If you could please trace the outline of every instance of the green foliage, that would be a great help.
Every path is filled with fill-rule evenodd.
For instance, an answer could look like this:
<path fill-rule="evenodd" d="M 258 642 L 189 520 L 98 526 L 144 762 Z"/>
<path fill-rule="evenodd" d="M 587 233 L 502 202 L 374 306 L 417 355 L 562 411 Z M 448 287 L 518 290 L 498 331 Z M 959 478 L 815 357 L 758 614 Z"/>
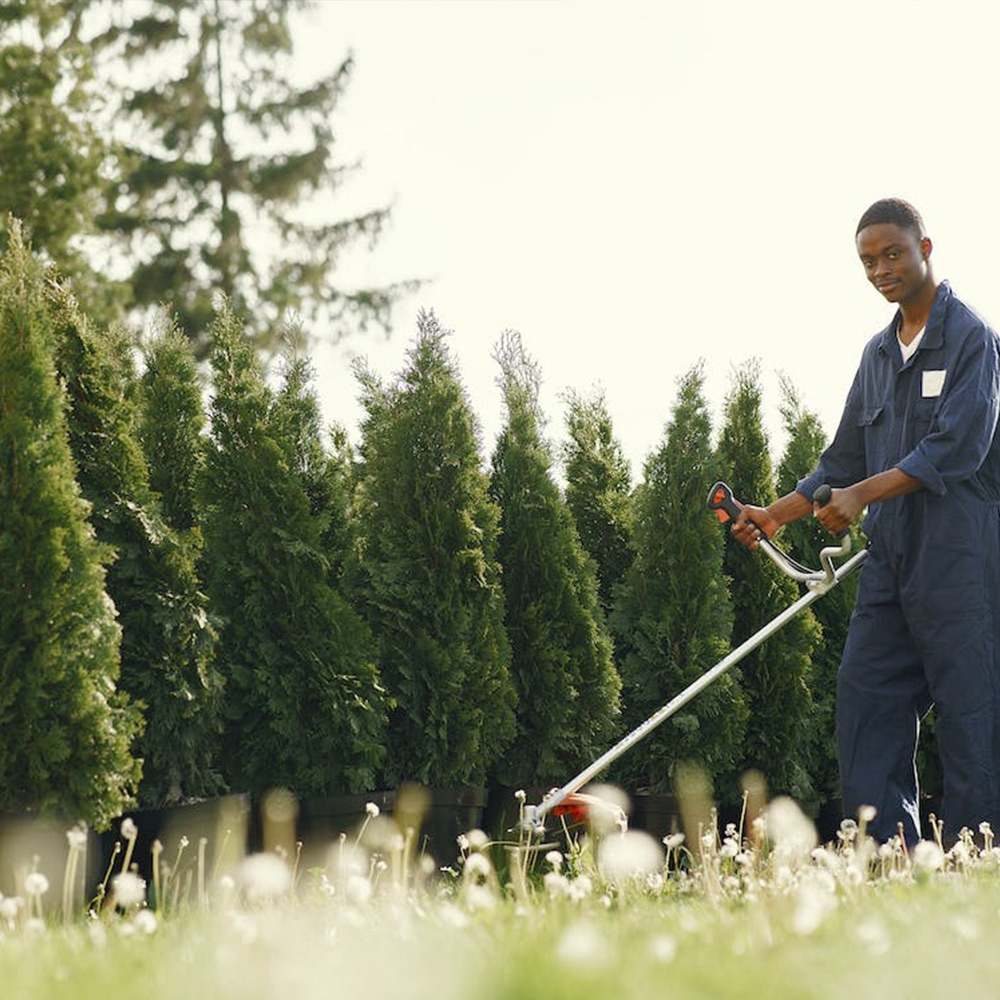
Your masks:
<path fill-rule="evenodd" d="M 689 685 L 728 653 L 733 613 L 722 570 L 723 538 L 715 521 L 705 513 L 705 496 L 718 475 L 711 443 L 711 425 L 703 391 L 703 373 L 698 366 L 682 377 L 663 444 L 646 461 L 643 481 L 635 492 L 634 529 L 635 561 L 626 574 L 611 618 L 622 662 L 627 724 L 632 728 Z M 643 746 L 620 764 L 624 782 L 633 790 L 669 791 L 680 765 L 691 763 L 703 767 L 717 784 L 741 765 L 748 706 L 735 669 L 721 676 L 688 705 L 644 739 Z M 718 788 L 723 800 L 735 798 L 735 789 Z"/>
<path fill-rule="evenodd" d="M 213 610 L 226 622 L 220 641 L 220 664 L 227 678 L 225 759 L 232 786 L 256 792 L 281 784 L 302 795 L 373 789 L 384 753 L 386 710 L 370 631 L 329 580 L 329 565 L 323 550 L 323 511 L 314 511 L 309 493 L 313 473 L 303 457 L 318 455 L 308 414 L 315 410 L 304 373 L 293 365 L 278 400 L 265 384 L 260 364 L 238 320 L 227 303 L 212 327 L 214 386 L 211 439 L 204 476 L 205 564 Z"/>
<path fill-rule="evenodd" d="M 857 587 L 857 573 L 846 579 L 810 607 L 820 627 L 821 637 L 813 649 L 806 677 L 812 704 L 806 740 L 808 767 L 814 789 L 821 802 L 838 800 L 840 796 L 835 734 L 836 679 L 849 621 L 855 602 Z M 794 490 L 797 482 L 813 470 L 826 443 L 825 435 L 816 415 L 804 408 L 792 385 L 786 380 L 782 380 L 782 415 L 788 441 L 777 471 L 777 493 L 783 495 Z M 791 556 L 804 565 L 819 566 L 819 550 L 835 542 L 814 518 L 806 517 L 787 525 L 782 532 L 779 542 Z M 855 529 L 852 535 L 855 550 L 864 544 L 859 530 Z"/>
<path fill-rule="evenodd" d="M 337 190 L 353 168 L 334 162 L 330 122 L 354 69 L 353 58 L 346 55 L 327 76 L 299 89 L 291 83 L 293 56 L 289 17 L 301 4 L 285 0 L 189 0 L 149 0 L 120 7 L 113 25 L 93 41 L 104 56 L 105 74 L 119 90 L 124 155 L 99 224 L 119 236 L 138 263 L 130 278 L 136 305 L 166 304 L 203 355 L 209 347 L 203 336 L 212 315 L 212 293 L 221 291 L 250 316 L 247 331 L 270 349 L 276 348 L 283 318 L 293 312 L 325 325 L 324 332 L 335 339 L 370 322 L 387 327 L 391 305 L 410 285 L 352 289 L 335 286 L 331 278 L 344 251 L 360 243 L 374 244 L 386 223 L 390 209 L 380 207 L 348 219 L 327 218 L 309 199 Z"/>
<path fill-rule="evenodd" d="M 503 598 L 497 554 L 499 511 L 487 494 L 488 483 L 480 463 L 478 429 L 446 344 L 447 335 L 433 314 L 422 313 L 406 368 L 393 384 L 386 386 L 362 367 L 357 368 L 366 414 L 362 427 L 356 513 L 359 537 L 350 572 L 362 609 L 380 642 L 380 663 L 387 688 L 394 699 L 385 776 L 389 785 L 408 779 L 439 785 L 481 784 L 513 737 L 515 692 L 508 671 L 510 652 L 503 622 Z"/>
<path fill-rule="evenodd" d="M 565 498 L 573 516 L 582 546 L 597 564 L 601 605 L 607 615 L 611 609 L 615 590 L 632 560 L 631 537 L 632 532 L 631 479 L 628 462 L 613 434 L 612 422 L 603 395 L 595 394 L 588 398 L 570 392 L 566 420 L 569 439 L 564 448 L 566 483 Z"/>
<path fill-rule="evenodd" d="M 220 791 L 221 781 L 215 765 L 221 677 L 212 663 L 216 638 L 196 568 L 197 544 L 190 534 L 179 534 L 163 519 L 140 442 L 139 388 L 129 343 L 122 334 L 97 332 L 80 313 L 72 296 L 62 286 L 50 285 L 50 301 L 56 333 L 56 362 L 68 394 L 68 428 L 82 494 L 91 503 L 91 519 L 99 539 L 115 553 L 107 572 L 107 589 L 117 607 L 122 628 L 120 685 L 144 710 L 146 725 L 137 747 L 144 763 L 139 802 L 149 806 Z"/>
<path fill-rule="evenodd" d="M 519 335 L 508 333 L 502 340 L 495 355 L 501 367 L 507 422 L 494 450 L 490 492 L 501 510 L 500 555 L 506 604 L 506 626 L 512 652 L 511 670 L 518 696 L 517 737 L 494 772 L 502 783 L 515 786 L 556 782 L 608 748 L 618 724 L 620 680 L 613 661 L 612 646 L 597 594 L 596 565 L 581 545 L 570 510 L 551 477 L 551 455 L 540 434 L 537 369 L 524 352 Z"/>
<path fill-rule="evenodd" d="M 744 747 L 743 765 L 757 769 L 766 777 L 771 794 L 785 793 L 812 807 L 817 797 L 809 775 L 805 740 L 810 710 L 810 695 L 806 683 L 812 651 L 820 635 L 811 609 L 805 609 L 740 663 L 750 713 Z M 718 449 L 723 476 L 740 500 L 764 506 L 776 498 L 768 447 L 761 420 L 761 396 L 758 367 L 752 363 L 737 372 L 725 407 L 725 421 Z M 731 581 L 734 608 L 733 647 L 737 646 L 793 603 L 799 596 L 798 585 L 781 572 L 767 558 L 736 543 L 726 533 L 724 568 Z"/>
<path fill-rule="evenodd" d="M 206 417 L 202 400 L 202 389 L 191 344 L 174 325 L 159 328 L 144 349 L 144 364 L 141 379 L 141 404 L 139 437 L 148 467 L 150 488 L 159 496 L 164 519 L 176 531 L 187 534 L 194 547 L 200 550 L 200 521 L 197 499 L 198 483 L 204 467 Z"/>
<path fill-rule="evenodd" d="M 14 223 L 0 270 L 0 631 L 0 810 L 40 810 L 104 827 L 130 804 L 141 771 L 129 748 L 141 728 L 141 717 L 117 689 L 121 632 L 105 588 L 105 566 L 112 553 L 97 541 L 86 519 L 88 507 L 79 494 L 64 412 L 65 398 L 54 371 L 52 316 L 45 300 L 40 268 L 21 240 L 20 227 Z"/>
<path fill-rule="evenodd" d="M 73 278 L 77 295 L 90 313 L 110 317 L 118 313 L 120 293 L 108 279 L 89 264 L 83 249 L 82 237 L 93 237 L 104 182 L 102 170 L 109 151 L 92 118 L 99 101 L 92 76 L 90 51 L 79 39 L 80 21 L 87 4 L 65 0 L 24 0 L 4 5 L 0 13 L 0 221 L 12 214 L 28 227 L 36 251 Z M 7 231 L 0 223 L 0 250 L 6 244 Z"/>

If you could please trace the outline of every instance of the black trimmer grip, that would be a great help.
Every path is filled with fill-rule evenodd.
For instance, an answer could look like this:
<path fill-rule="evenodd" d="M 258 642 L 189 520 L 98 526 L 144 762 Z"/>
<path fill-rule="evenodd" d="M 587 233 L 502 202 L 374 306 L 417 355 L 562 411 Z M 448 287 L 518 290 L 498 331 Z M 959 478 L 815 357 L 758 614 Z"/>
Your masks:
<path fill-rule="evenodd" d="M 724 482 L 717 482 L 712 487 L 709 493 L 707 503 L 708 508 L 716 513 L 720 523 L 725 524 L 738 517 L 742 507 L 735 499 L 731 489 Z"/>
<path fill-rule="evenodd" d="M 821 484 L 815 491 L 813 495 L 813 501 L 821 507 L 826 505 L 832 497 L 832 488 L 827 484 Z"/>
<path fill-rule="evenodd" d="M 829 503 L 832 497 L 832 488 L 827 484 L 821 484 L 814 492 L 813 497 L 813 501 L 821 507 Z M 849 533 L 846 529 L 835 536 L 840 540 Z"/>

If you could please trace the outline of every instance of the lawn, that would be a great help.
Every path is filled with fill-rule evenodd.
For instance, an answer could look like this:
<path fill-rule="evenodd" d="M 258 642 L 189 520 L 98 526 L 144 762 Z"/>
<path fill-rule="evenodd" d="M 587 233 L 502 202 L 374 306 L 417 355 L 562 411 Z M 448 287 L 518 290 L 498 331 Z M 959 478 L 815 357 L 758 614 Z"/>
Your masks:
<path fill-rule="evenodd" d="M 747 829 L 710 830 L 685 841 L 678 834 L 661 845 L 639 831 L 601 830 L 549 843 L 492 843 L 476 830 L 458 840 L 453 863 L 442 866 L 415 852 L 412 839 L 372 808 L 363 830 L 330 845 L 325 864 L 304 871 L 293 858 L 275 852 L 244 857 L 230 872 L 201 871 L 197 851 L 174 869 L 165 861 L 155 875 L 163 905 L 154 908 L 155 890 L 129 871 L 128 840 L 89 907 L 71 905 L 40 870 L 22 877 L 18 894 L 0 899 L 0 981 L 4 998 L 257 998 L 368 997 L 580 1000 L 589 997 L 838 998 L 858 995 L 996 997 L 1000 989 L 1000 957 L 993 938 L 1000 909 L 1000 856 L 988 827 L 968 834 L 948 851 L 931 839 L 907 852 L 898 841 L 877 848 L 858 825 L 846 822 L 834 843 L 818 845 L 810 823 L 792 803 L 777 801 Z M 162 857 L 181 858 L 177 845 L 163 845 Z"/>

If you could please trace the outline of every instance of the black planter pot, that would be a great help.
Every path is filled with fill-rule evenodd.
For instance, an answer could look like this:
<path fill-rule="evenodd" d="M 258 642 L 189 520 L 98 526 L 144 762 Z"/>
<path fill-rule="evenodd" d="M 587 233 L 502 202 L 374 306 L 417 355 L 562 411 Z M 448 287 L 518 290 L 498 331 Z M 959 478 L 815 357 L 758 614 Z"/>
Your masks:
<path fill-rule="evenodd" d="M 458 837 L 472 830 L 482 828 L 487 798 L 487 789 L 482 787 L 446 788 L 429 788 L 417 785 L 403 785 L 397 790 L 393 816 L 404 836 L 408 828 L 414 831 L 416 852 L 433 858 L 437 866 L 453 865 L 459 856 Z"/>
<path fill-rule="evenodd" d="M 356 839 L 373 817 L 369 811 L 372 806 L 377 807 L 379 817 L 391 816 L 395 806 L 396 792 L 384 790 L 364 793 L 306 797 L 300 801 L 295 827 L 302 853 L 300 868 L 325 867 L 331 847 L 339 843 L 342 835 L 351 840 Z"/>
<path fill-rule="evenodd" d="M 629 823 L 630 828 L 644 831 L 658 841 L 665 837 L 683 831 L 682 815 L 678 798 L 672 793 L 639 792 L 631 794 L 632 812 Z"/>
<path fill-rule="evenodd" d="M 45 913 L 62 906 L 63 889 L 70 853 L 68 834 L 74 824 L 25 814 L 0 814 L 0 895 L 13 896 L 23 891 L 23 878 L 29 871 L 38 871 L 48 879 L 49 888 L 42 900 Z M 72 881 L 70 902 L 74 912 L 80 912 L 93 897 L 102 876 L 102 837 L 91 830 L 86 830 L 83 853 L 78 856 Z"/>
<path fill-rule="evenodd" d="M 247 852 L 250 820 L 250 796 L 235 794 L 190 803 L 131 811 L 113 822 L 111 830 L 101 835 L 100 842 L 103 861 L 100 873 L 102 879 L 110 863 L 113 867 L 113 874 L 120 871 L 128 844 L 121 831 L 122 824 L 129 820 L 135 825 L 136 835 L 129 866 L 145 879 L 152 903 L 154 843 L 160 842 L 160 863 L 171 868 L 177 864 L 197 870 L 199 850 L 203 853 L 202 871 L 206 878 L 213 874 L 231 874 Z M 120 843 L 120 852 L 115 856 L 115 843 Z M 183 838 L 187 840 L 186 846 L 180 846 Z"/>

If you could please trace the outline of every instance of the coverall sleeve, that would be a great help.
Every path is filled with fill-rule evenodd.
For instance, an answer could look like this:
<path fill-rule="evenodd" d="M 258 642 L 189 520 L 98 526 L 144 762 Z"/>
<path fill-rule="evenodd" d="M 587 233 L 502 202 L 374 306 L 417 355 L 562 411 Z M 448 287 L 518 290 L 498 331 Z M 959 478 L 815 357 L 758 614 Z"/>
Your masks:
<path fill-rule="evenodd" d="M 971 333 L 947 375 L 941 402 L 930 425 L 930 430 L 898 464 L 899 469 L 922 482 L 927 489 L 938 495 L 946 494 L 948 483 L 967 479 L 975 474 L 988 454 L 997 426 L 1000 389 L 1000 358 L 995 337 L 986 330 Z"/>
<path fill-rule="evenodd" d="M 861 417 L 862 410 L 861 393 L 861 373 L 859 369 L 854 378 L 834 439 L 821 455 L 817 467 L 814 472 L 797 483 L 795 490 L 811 501 L 816 489 L 823 484 L 839 487 L 848 486 L 865 478 L 866 472 L 864 429 Z"/>

